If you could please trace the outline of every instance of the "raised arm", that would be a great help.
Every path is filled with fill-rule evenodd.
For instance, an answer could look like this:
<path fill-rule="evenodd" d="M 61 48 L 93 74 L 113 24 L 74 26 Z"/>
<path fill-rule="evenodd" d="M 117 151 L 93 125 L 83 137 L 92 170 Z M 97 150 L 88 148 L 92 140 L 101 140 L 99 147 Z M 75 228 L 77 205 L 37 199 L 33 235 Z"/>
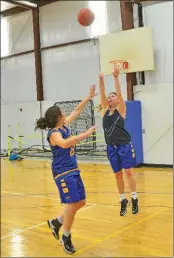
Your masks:
<path fill-rule="evenodd" d="M 105 92 L 104 78 L 104 74 L 102 73 L 100 73 L 99 76 L 99 85 L 100 99 L 100 103 L 102 108 L 102 112 L 103 112 L 105 113 L 108 108 L 109 107 L 107 98 Z"/>
<path fill-rule="evenodd" d="M 70 115 L 66 117 L 65 121 L 65 125 L 68 125 L 69 124 L 78 117 L 84 108 L 86 104 L 87 104 L 89 100 L 96 96 L 96 86 L 94 85 L 93 84 L 90 88 L 89 94 L 84 100 L 79 103 L 79 104 L 75 109 Z"/>
<path fill-rule="evenodd" d="M 56 145 L 61 147 L 62 148 L 68 148 L 74 145 L 78 142 L 88 137 L 96 130 L 96 126 L 93 126 L 86 131 L 76 136 L 71 136 L 70 138 L 64 139 L 62 137 L 60 133 L 58 132 L 56 132 L 52 133 L 51 138 L 50 136 L 50 141 L 51 145 L 55 146 Z"/>
<path fill-rule="evenodd" d="M 115 88 L 118 99 L 118 110 L 120 114 L 124 119 L 126 115 L 126 105 L 122 95 L 121 92 L 120 84 L 119 80 L 118 76 L 119 78 L 120 71 L 115 65 L 114 68 L 113 72 L 114 80 Z"/>

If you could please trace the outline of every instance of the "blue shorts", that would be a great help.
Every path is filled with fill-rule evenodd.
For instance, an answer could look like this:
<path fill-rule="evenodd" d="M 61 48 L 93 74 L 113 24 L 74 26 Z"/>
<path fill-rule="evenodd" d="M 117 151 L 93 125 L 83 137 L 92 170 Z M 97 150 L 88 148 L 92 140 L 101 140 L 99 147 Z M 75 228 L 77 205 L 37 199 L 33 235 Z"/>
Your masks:
<path fill-rule="evenodd" d="M 131 168 L 136 166 L 136 158 L 135 151 L 131 143 L 127 144 L 118 146 L 112 146 L 108 145 L 107 148 L 107 155 L 114 173 L 118 172 L 123 169 L 126 169 Z"/>
<path fill-rule="evenodd" d="M 67 176 L 63 178 L 59 178 L 55 180 L 56 184 L 58 188 L 61 200 L 61 203 L 65 203 L 66 204 L 71 203 L 75 203 L 86 199 L 86 197 L 84 185 L 82 180 L 80 174 L 73 175 L 69 174 L 70 175 L 65 175 Z"/>

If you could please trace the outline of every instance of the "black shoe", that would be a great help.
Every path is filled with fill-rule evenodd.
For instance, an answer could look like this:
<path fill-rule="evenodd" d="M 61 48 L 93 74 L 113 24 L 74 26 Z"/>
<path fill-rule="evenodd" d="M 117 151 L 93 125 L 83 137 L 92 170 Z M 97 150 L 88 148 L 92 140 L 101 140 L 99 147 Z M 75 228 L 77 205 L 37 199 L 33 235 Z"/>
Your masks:
<path fill-rule="evenodd" d="M 121 201 L 121 205 L 120 216 L 124 216 L 127 212 L 127 207 L 129 206 L 130 202 L 126 199 L 125 199 Z"/>
<path fill-rule="evenodd" d="M 57 239 L 59 239 L 59 233 L 60 227 L 63 225 L 57 220 L 59 219 L 52 219 L 54 220 L 49 220 L 47 221 L 48 225 L 52 232 L 53 236 Z"/>
<path fill-rule="evenodd" d="M 139 210 L 138 205 L 138 199 L 133 199 L 132 197 L 132 214 L 137 214 Z"/>
<path fill-rule="evenodd" d="M 71 234 L 67 237 L 64 235 L 62 235 L 61 242 L 63 246 L 65 252 L 69 253 L 67 254 L 72 254 L 76 252 L 76 251 L 71 241 Z"/>

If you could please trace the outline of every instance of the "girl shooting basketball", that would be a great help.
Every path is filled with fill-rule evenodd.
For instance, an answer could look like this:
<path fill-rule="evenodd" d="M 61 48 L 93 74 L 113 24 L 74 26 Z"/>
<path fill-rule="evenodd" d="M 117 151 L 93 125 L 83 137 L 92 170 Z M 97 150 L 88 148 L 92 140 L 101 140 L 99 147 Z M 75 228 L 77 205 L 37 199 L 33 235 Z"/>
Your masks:
<path fill-rule="evenodd" d="M 62 110 L 56 106 L 50 107 L 46 112 L 44 117 L 37 120 L 36 129 L 49 129 L 47 139 L 50 145 L 53 156 L 52 171 L 54 179 L 59 191 L 62 204 L 63 203 L 67 205 L 64 210 L 56 219 L 48 220 L 48 224 L 55 238 L 59 240 L 59 231 L 61 226 L 63 225 L 63 234 L 61 240 L 65 251 L 70 254 L 74 253 L 75 249 L 71 241 L 71 228 L 77 211 L 85 205 L 86 199 L 84 186 L 82 180 L 80 176 L 80 172 L 78 166 L 75 153 L 75 144 L 80 141 L 90 136 L 95 130 L 95 126 L 91 127 L 86 131 L 80 134 L 75 136 L 71 136 L 70 130 L 68 129 L 67 125 L 77 118 L 77 117 L 83 109 L 89 100 L 96 95 L 95 90 L 95 84 L 90 89 L 89 95 L 82 101 L 70 115 L 66 117 Z"/>
<path fill-rule="evenodd" d="M 121 205 L 120 216 L 124 216 L 127 211 L 127 206 L 129 205 L 129 201 L 125 198 L 124 189 L 124 185 L 122 169 L 124 169 L 128 182 L 130 188 L 132 192 L 132 213 L 135 214 L 138 212 L 138 202 L 136 190 L 136 183 L 134 178 L 132 174 L 132 168 L 136 165 L 135 152 L 131 143 L 131 138 L 129 134 L 124 127 L 124 120 L 126 116 L 126 105 L 123 99 L 121 92 L 118 76 L 119 76 L 119 69 L 116 67 L 114 67 L 113 76 L 114 76 L 115 88 L 116 92 L 111 92 L 107 99 L 105 92 L 104 80 L 104 76 L 101 72 L 99 75 L 100 102 L 101 103 L 103 118 L 103 126 L 105 139 L 107 146 L 107 155 L 116 178 L 117 186 L 120 196 Z"/>

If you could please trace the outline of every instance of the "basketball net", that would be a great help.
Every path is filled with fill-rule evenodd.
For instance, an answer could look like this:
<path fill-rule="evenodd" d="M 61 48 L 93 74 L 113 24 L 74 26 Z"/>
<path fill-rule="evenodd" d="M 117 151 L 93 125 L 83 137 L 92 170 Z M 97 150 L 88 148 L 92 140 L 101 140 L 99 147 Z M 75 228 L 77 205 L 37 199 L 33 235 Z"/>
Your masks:
<path fill-rule="evenodd" d="M 124 60 L 113 60 L 115 61 L 110 61 L 109 63 L 117 67 L 117 69 L 121 71 L 122 72 L 126 72 L 128 69 L 128 62 Z"/>

